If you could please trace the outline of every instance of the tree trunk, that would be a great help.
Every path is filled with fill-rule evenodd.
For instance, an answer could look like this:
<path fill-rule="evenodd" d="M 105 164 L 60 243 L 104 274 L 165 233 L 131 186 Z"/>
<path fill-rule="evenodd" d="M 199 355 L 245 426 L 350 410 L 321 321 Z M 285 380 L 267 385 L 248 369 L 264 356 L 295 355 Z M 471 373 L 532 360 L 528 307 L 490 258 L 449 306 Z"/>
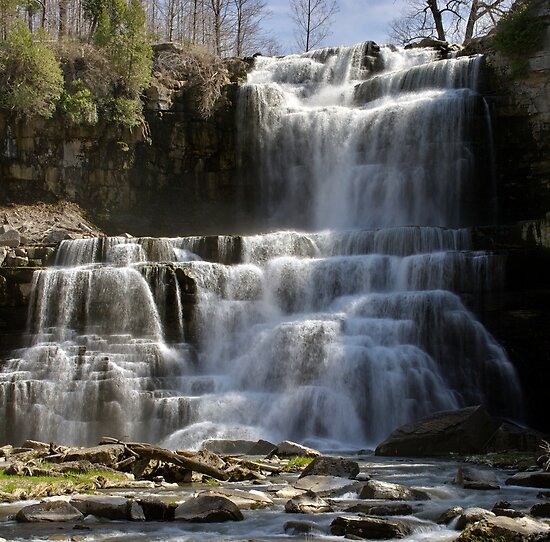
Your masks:
<path fill-rule="evenodd" d="M 470 42 L 473 36 L 475 24 L 478 18 L 478 12 L 479 0 L 472 0 L 471 8 L 465 30 L 465 34 L 463 44 Z"/>
<path fill-rule="evenodd" d="M 446 41 L 446 37 L 445 32 L 443 25 L 442 16 L 441 12 L 438 6 L 437 0 L 427 0 L 427 3 L 432 15 L 435 25 L 438 39 L 442 41 Z"/>
<path fill-rule="evenodd" d="M 58 6 L 59 14 L 59 21 L 58 32 L 60 37 L 65 36 L 67 29 L 67 20 L 68 16 L 67 7 L 67 0 L 59 0 L 59 8 Z"/>
<path fill-rule="evenodd" d="M 310 38 L 311 28 L 311 0 L 308 0 L 307 22 L 306 39 L 306 43 L 305 52 L 309 51 Z"/>

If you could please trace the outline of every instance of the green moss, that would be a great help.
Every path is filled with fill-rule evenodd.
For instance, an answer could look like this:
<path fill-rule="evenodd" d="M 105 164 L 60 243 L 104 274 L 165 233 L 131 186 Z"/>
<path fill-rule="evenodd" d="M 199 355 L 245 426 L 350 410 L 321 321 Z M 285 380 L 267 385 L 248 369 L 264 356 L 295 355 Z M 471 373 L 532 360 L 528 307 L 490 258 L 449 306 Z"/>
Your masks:
<path fill-rule="evenodd" d="M 464 458 L 464 461 L 477 464 L 485 465 L 496 468 L 509 469 L 513 469 L 521 471 L 525 471 L 532 468 L 536 468 L 537 466 L 536 460 L 537 458 L 535 454 L 523 452 L 502 452 L 498 453 L 491 453 L 479 455 L 468 456 Z"/>
<path fill-rule="evenodd" d="M 545 25 L 543 21 L 535 15 L 533 5 L 531 4 L 522 4 L 517 6 L 501 19 L 498 25 L 496 34 L 493 41 L 495 48 L 509 58 L 513 77 L 523 77 L 527 73 L 529 55 L 535 52 L 541 47 L 545 29 Z"/>

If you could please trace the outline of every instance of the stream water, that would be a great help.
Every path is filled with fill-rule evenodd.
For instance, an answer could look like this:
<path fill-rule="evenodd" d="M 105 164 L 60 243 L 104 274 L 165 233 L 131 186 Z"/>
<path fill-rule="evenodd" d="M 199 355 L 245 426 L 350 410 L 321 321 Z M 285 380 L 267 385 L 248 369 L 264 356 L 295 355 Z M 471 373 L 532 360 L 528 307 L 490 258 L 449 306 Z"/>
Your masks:
<path fill-rule="evenodd" d="M 12 540 L 51 541 L 51 537 L 78 536 L 81 541 L 171 541 L 192 542 L 198 540 L 241 541 L 245 540 L 270 541 L 289 539 L 304 539 L 305 535 L 293 533 L 290 529 L 285 532 L 285 524 L 289 521 L 306 521 L 317 526 L 308 538 L 331 541 L 342 541 L 341 537 L 330 536 L 329 526 L 335 517 L 342 515 L 342 510 L 359 502 L 356 494 L 349 493 L 330 501 L 336 512 L 319 514 L 289 514 L 284 512 L 285 499 L 275 499 L 273 491 L 281 485 L 238 483 L 229 485 L 240 489 L 260 491 L 274 499 L 275 505 L 267 509 L 243 510 L 245 521 L 207 524 L 195 524 L 183 522 L 84 522 L 84 528 L 74 529 L 74 521 L 63 524 L 18 524 L 5 518 L 29 502 L 0 505 L 0 535 Z M 439 515 L 453 506 L 471 507 L 480 506 L 490 510 L 498 500 L 508 500 L 514 509 L 527 511 L 537 500 L 538 489 L 505 486 L 503 482 L 507 475 L 504 471 L 495 471 L 501 485 L 501 491 L 487 491 L 465 490 L 450 483 L 456 472 L 457 464 L 453 461 L 428 459 L 424 460 L 382 458 L 356 455 L 351 458 L 359 462 L 362 473 L 367 473 L 377 479 L 422 488 L 429 493 L 431 499 L 426 501 L 412 501 L 414 516 L 395 516 L 413 526 L 413 534 L 403 540 L 407 542 L 418 541 L 440 542 L 454 540 L 460 533 L 453 529 L 453 524 L 443 526 L 436 523 Z M 140 490 L 110 490 L 109 494 L 131 495 L 136 498 L 154 495 L 168 502 L 183 501 L 196 492 L 213 488 L 204 484 L 191 484 L 176 489 Z M 288 474 L 273 482 L 293 484 L 299 474 Z"/>

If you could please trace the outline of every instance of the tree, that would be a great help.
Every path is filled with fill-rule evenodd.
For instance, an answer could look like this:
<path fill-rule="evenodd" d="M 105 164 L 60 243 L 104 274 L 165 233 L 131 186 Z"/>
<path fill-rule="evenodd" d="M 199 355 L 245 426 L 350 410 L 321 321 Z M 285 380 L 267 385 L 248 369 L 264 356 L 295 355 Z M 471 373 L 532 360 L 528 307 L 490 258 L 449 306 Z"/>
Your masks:
<path fill-rule="evenodd" d="M 241 56 L 255 52 L 254 49 L 260 45 L 259 37 L 261 32 L 260 24 L 263 19 L 270 14 L 265 1 L 261 0 L 233 0 L 233 6 L 235 22 L 235 41 L 234 52 L 235 56 Z"/>
<path fill-rule="evenodd" d="M 24 21 L 20 20 L 14 23 L 7 33 L 5 41 L 0 42 L 0 107 L 21 115 L 51 117 L 62 92 L 63 86 L 63 78 L 61 70 L 53 51 L 39 33 L 37 41 Z"/>
<path fill-rule="evenodd" d="M 409 0 L 407 13 L 402 17 L 393 20 L 390 24 L 390 37 L 401 44 L 406 44 L 418 39 L 427 38 L 436 38 L 442 41 L 460 41 L 466 44 L 475 36 L 488 32 L 507 11 L 513 0 Z"/>
<path fill-rule="evenodd" d="M 320 45 L 325 38 L 330 34 L 330 24 L 332 19 L 339 9 L 336 0 L 290 0 L 291 13 L 291 17 L 295 25 L 295 35 L 297 45 L 306 52 Z"/>

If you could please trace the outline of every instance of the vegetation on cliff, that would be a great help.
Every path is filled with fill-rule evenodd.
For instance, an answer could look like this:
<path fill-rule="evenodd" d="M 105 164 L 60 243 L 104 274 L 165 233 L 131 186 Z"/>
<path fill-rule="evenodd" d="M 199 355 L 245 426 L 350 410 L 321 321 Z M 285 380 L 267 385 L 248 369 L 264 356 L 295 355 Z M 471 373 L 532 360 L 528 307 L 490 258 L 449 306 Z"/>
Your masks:
<path fill-rule="evenodd" d="M 538 16 L 536 11 L 537 3 L 531 2 L 518 2 L 499 22 L 493 42 L 495 48 L 509 58 L 512 74 L 519 78 L 527 72 L 529 55 L 535 52 L 540 48 L 546 27 L 544 21 Z"/>

